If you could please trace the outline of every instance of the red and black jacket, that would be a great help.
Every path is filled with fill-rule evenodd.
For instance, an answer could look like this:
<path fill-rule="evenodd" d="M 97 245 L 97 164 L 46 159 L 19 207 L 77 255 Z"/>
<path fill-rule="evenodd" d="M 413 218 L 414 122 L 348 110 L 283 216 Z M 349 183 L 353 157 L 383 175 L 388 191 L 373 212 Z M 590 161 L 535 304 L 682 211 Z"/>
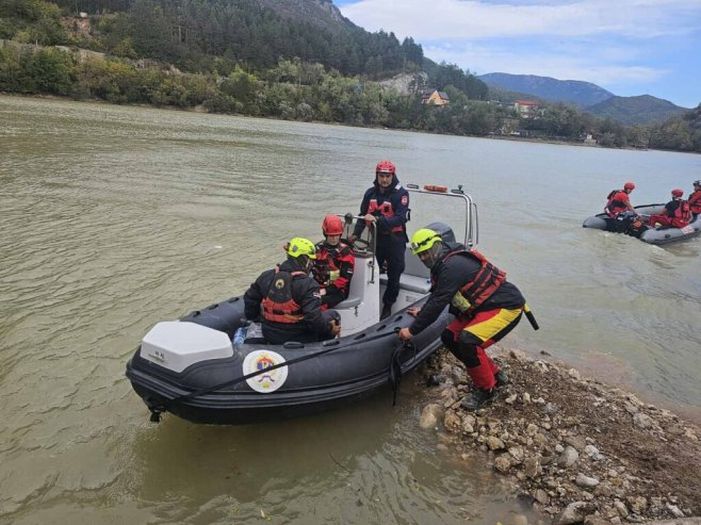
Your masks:
<path fill-rule="evenodd" d="M 395 175 L 390 186 L 384 192 L 377 182 L 365 192 L 360 209 L 360 215 L 373 214 L 377 217 L 376 227 L 378 235 L 385 235 L 394 234 L 403 236 L 407 243 L 406 226 L 409 215 L 409 192 L 402 187 Z M 363 221 L 358 221 L 353 233 L 358 238 L 366 225 Z"/>
<path fill-rule="evenodd" d="M 513 309 L 521 307 L 525 304 L 525 300 L 518 288 L 507 280 L 505 273 L 490 263 L 478 252 L 470 250 L 459 244 L 443 244 L 444 254 L 431 270 L 432 288 L 430 297 L 409 328 L 410 332 L 415 335 L 419 333 L 435 321 L 457 292 L 461 292 L 471 304 L 470 315 L 483 311 L 501 308 Z M 451 307 L 451 313 L 457 313 Z"/>
<path fill-rule="evenodd" d="M 689 223 L 692 217 L 689 202 L 683 199 L 673 199 L 666 204 L 664 213 L 667 217 Z"/>
<path fill-rule="evenodd" d="M 276 268 L 263 272 L 244 294 L 245 315 L 247 319 L 261 322 L 263 335 L 269 344 L 281 344 L 288 341 L 309 342 L 319 341 L 332 337 L 329 324 L 322 318 L 319 285 L 294 261 L 288 259 Z"/>
<path fill-rule="evenodd" d="M 627 210 L 630 201 L 627 193 L 623 190 L 612 190 L 607 197 L 608 201 L 604 209 L 610 218 L 615 218 L 622 212 Z"/>
<path fill-rule="evenodd" d="M 354 270 L 355 258 L 351 247 L 343 243 L 332 246 L 321 240 L 316 246 L 316 258 L 312 272 L 314 277 L 321 287 L 325 289 L 325 294 L 321 296 L 322 309 L 332 308 L 349 296 L 350 284 Z"/>
<path fill-rule="evenodd" d="M 699 190 L 695 190 L 690 196 L 688 202 L 690 209 L 691 213 L 695 215 L 701 214 L 701 189 Z"/>

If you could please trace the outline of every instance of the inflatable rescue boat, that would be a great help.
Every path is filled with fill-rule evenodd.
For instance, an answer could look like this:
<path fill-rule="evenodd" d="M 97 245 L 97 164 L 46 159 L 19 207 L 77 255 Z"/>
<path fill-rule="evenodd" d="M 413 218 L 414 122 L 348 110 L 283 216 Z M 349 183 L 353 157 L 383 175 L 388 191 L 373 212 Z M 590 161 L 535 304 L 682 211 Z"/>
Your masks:
<path fill-rule="evenodd" d="M 406 313 L 409 307 L 422 305 L 428 298 L 430 287 L 429 271 L 407 248 L 406 269 L 400 279 L 400 292 L 391 316 L 380 321 L 381 299 L 387 276 L 379 274 L 374 254 L 375 235 L 371 232 L 354 245 L 356 264 L 348 298 L 334 308 L 341 316 L 341 338 L 315 343 L 288 342 L 282 345 L 268 345 L 249 328 L 244 339 L 242 332 L 246 324 L 242 296 L 232 298 L 190 313 L 179 320 L 158 322 L 144 337 L 126 367 L 126 375 L 150 411 L 152 421 L 158 421 L 161 414 L 167 412 L 196 423 L 223 424 L 242 424 L 311 414 L 339 405 L 353 402 L 391 384 L 397 388 L 400 376 L 418 366 L 441 345 L 440 335 L 452 318 L 446 309 L 432 325 L 413 338 L 411 345 L 405 345 L 398 340 L 397 331 L 412 324 L 412 317 Z M 478 237 L 476 204 L 461 188 L 449 191 L 444 187 L 407 185 L 410 192 L 461 198 L 466 206 L 464 245 L 473 247 Z M 441 234 L 445 241 L 455 242 L 453 230 L 443 222 L 427 225 Z M 346 233 L 352 231 L 354 221 L 362 218 L 346 214 Z"/>
<path fill-rule="evenodd" d="M 636 225 L 633 213 L 621 213 L 618 218 L 610 218 L 607 214 L 603 213 L 587 218 L 583 224 L 583 228 L 592 228 L 619 233 L 624 233 L 635 237 L 647 243 L 660 245 L 688 239 L 701 233 L 701 215 L 696 216 L 690 224 L 683 228 L 653 228 L 645 225 L 650 215 L 663 213 L 666 204 L 648 204 L 634 207 L 636 211 L 643 219 L 644 225 Z"/>

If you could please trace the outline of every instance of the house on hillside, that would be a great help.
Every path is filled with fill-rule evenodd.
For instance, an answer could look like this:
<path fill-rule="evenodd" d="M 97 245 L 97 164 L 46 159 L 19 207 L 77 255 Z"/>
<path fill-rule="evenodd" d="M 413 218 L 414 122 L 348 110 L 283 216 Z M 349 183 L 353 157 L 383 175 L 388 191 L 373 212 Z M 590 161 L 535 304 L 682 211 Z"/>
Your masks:
<path fill-rule="evenodd" d="M 444 92 L 436 90 L 426 91 L 423 93 L 421 102 L 424 104 L 440 106 L 444 106 L 449 104 L 449 96 Z"/>
<path fill-rule="evenodd" d="M 515 100 L 513 107 L 514 109 L 521 118 L 532 118 L 536 115 L 539 108 L 539 104 L 535 101 L 531 100 Z"/>

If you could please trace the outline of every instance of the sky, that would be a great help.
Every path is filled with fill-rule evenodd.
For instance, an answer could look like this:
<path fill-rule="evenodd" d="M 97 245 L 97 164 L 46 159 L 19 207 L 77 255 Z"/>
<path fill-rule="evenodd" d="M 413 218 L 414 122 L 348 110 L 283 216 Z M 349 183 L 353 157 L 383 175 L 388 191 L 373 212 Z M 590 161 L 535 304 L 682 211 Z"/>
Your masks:
<path fill-rule="evenodd" d="M 401 40 L 409 35 L 423 47 L 425 56 L 437 62 L 445 61 L 479 75 L 492 72 L 541 75 L 564 80 L 580 80 L 594 83 L 620 96 L 651 95 L 668 100 L 682 107 L 696 107 L 701 101 L 701 0 L 360 0 L 333 0 L 346 18 L 369 31 L 393 32 Z"/>

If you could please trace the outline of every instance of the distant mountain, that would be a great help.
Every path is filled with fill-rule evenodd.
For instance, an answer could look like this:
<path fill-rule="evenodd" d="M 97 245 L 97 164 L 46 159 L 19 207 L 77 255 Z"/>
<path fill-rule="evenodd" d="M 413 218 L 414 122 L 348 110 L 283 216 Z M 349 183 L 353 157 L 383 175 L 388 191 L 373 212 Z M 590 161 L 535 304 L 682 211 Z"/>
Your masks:
<path fill-rule="evenodd" d="M 594 84 L 588 82 L 572 80 L 558 80 L 553 78 L 530 75 L 516 75 L 504 73 L 491 73 L 478 76 L 478 78 L 490 86 L 495 86 L 502 89 L 514 92 L 530 94 L 546 101 L 553 102 L 560 102 L 572 104 L 582 108 L 602 102 L 614 96 L 614 94 Z"/>
<path fill-rule="evenodd" d="M 615 96 L 604 101 L 586 108 L 585 111 L 597 116 L 611 118 L 626 125 L 645 124 L 665 121 L 669 119 L 686 113 L 688 109 L 680 107 L 666 100 L 647 95 L 627 97 Z"/>

